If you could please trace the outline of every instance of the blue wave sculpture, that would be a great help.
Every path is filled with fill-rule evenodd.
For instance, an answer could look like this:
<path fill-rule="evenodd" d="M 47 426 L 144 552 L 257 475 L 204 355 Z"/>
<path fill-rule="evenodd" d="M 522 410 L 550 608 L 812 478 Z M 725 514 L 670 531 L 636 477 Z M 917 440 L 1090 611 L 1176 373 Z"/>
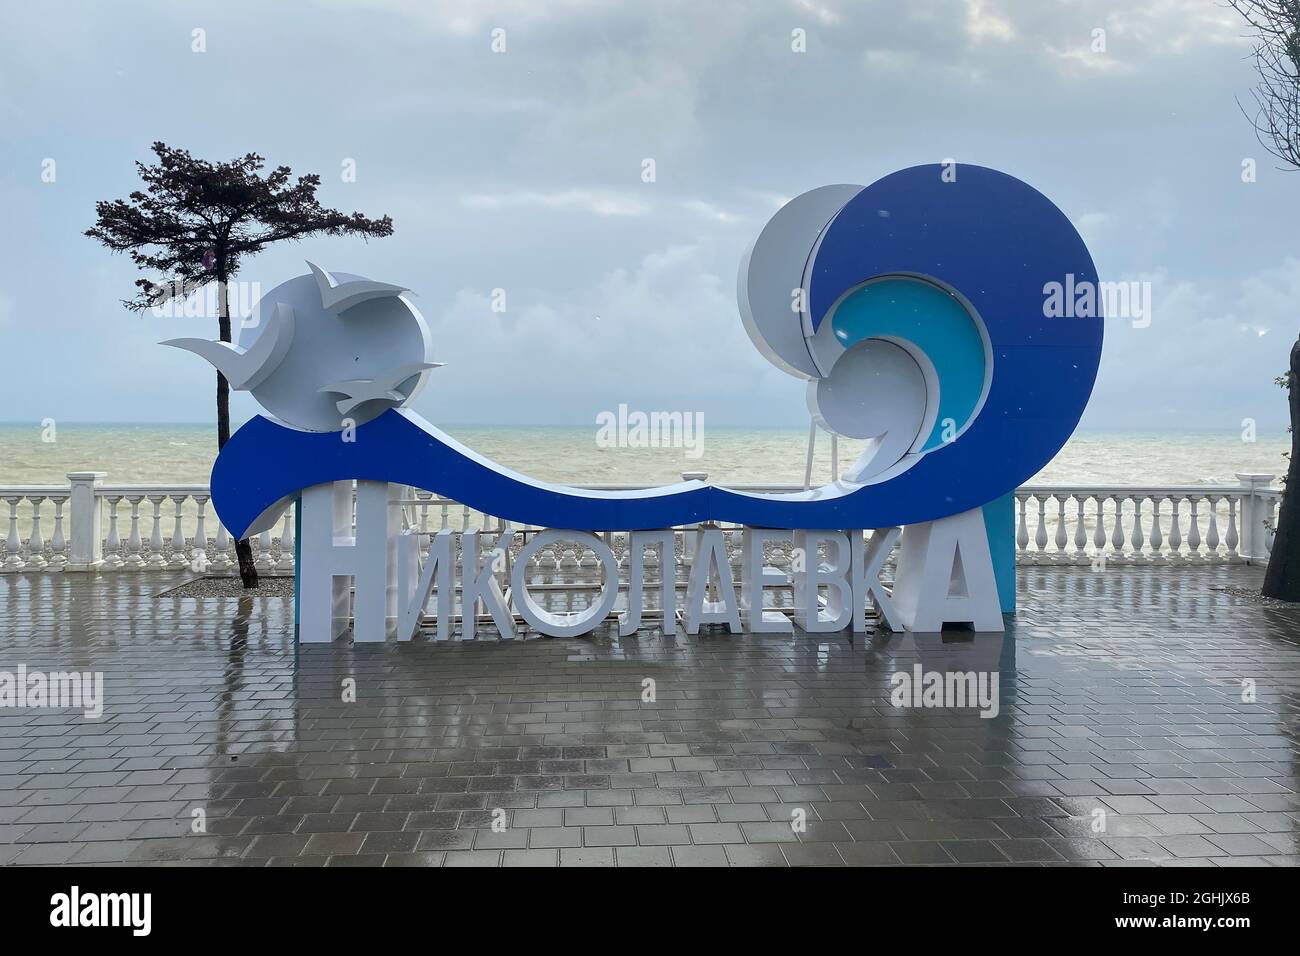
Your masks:
<path fill-rule="evenodd" d="M 982 400 L 951 441 L 933 443 L 929 427 L 908 463 L 861 483 L 842 479 L 812 490 L 785 494 L 753 494 L 692 482 L 627 493 L 591 491 L 529 479 L 476 454 L 407 409 L 390 407 L 356 426 L 355 441 L 342 441 L 337 431 L 304 431 L 258 416 L 241 427 L 218 456 L 212 475 L 212 501 L 227 530 L 242 538 L 266 514 L 309 485 L 360 478 L 409 485 L 459 501 L 480 512 L 521 523 L 588 531 L 649 529 L 713 519 L 759 527 L 820 529 L 875 528 L 934 520 L 976 508 L 1003 496 L 1040 470 L 1066 442 L 1081 417 L 1096 379 L 1102 343 L 1102 317 L 1066 318 L 1045 316 L 1045 285 L 1072 277 L 1076 288 L 1097 283 L 1095 266 L 1081 237 L 1063 213 L 1038 191 L 1011 176 L 984 167 L 961 165 L 954 181 L 936 164 L 897 171 L 852 195 L 821 229 L 804 268 L 807 334 L 814 337 L 842 303 L 871 282 L 898 276 L 932 283 L 956 296 L 984 331 L 989 368 Z M 431 365 L 415 354 L 398 390 L 389 392 L 398 404 L 408 400 Z M 856 343 L 872 326 L 854 319 L 852 336 L 839 329 L 840 339 Z M 906 339 L 906 323 L 887 323 L 889 341 Z M 366 294 L 382 305 L 385 286 Z M 299 318 L 293 348 L 309 323 Z M 931 337 L 930 350 L 942 347 L 944 337 Z"/>

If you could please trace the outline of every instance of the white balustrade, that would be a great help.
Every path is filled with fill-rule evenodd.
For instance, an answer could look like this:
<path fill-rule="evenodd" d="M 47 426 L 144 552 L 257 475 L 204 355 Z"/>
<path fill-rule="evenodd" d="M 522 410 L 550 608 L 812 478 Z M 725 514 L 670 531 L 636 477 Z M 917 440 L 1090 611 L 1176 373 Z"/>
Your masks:
<path fill-rule="evenodd" d="M 1265 561 L 1271 545 L 1273 518 L 1281 493 L 1270 485 L 1271 476 L 1242 476 L 1241 486 L 1119 487 L 1065 489 L 1057 487 L 1025 486 L 1016 492 L 1017 506 L 1016 549 L 1018 562 L 1033 564 L 1103 562 L 1110 564 L 1159 563 L 1255 563 Z M 1072 497 L 1075 503 L 1074 518 L 1067 517 L 1067 502 Z M 1073 521 L 1072 537 L 1066 525 Z"/>
<path fill-rule="evenodd" d="M 1016 491 L 1014 537 L 1017 561 L 1025 564 L 1264 563 L 1272 546 L 1273 526 L 1281 493 L 1268 475 L 1241 474 L 1239 485 L 1160 487 L 1071 487 L 1027 485 Z M 62 486 L 0 486 L 0 545 L 0 572 L 45 571 L 200 570 L 223 575 L 236 569 L 233 540 L 215 514 L 209 512 L 210 492 L 206 486 L 104 486 L 101 472 L 77 472 Z M 436 530 L 482 528 L 488 537 L 498 534 L 504 522 L 461 503 L 424 491 L 406 488 L 402 498 L 406 527 L 417 529 L 425 542 Z M 259 533 L 253 541 L 256 566 L 264 573 L 289 573 L 294 567 L 294 514 L 290 507 L 276 528 Z M 595 566 L 595 555 L 587 548 L 566 547 L 533 554 L 532 566 L 545 574 Z M 627 536 L 607 533 L 604 538 L 622 564 L 628 560 Z M 722 524 L 733 560 L 739 555 L 737 525 Z M 752 492 L 789 492 L 795 485 L 737 486 L 737 490 Z M 509 551 L 515 554 L 533 528 L 516 525 Z M 789 550 L 776 545 L 769 555 L 774 564 L 790 561 Z M 635 485 L 589 485 L 598 490 L 635 490 Z"/>
<path fill-rule="evenodd" d="M 67 542 L 65 538 L 65 511 L 70 495 L 70 488 L 63 486 L 49 488 L 30 486 L 8 486 L 0 489 L 0 501 L 8 506 L 7 529 L 0 558 L 0 572 L 40 571 L 45 570 L 62 571 L 67 565 Z M 48 511 L 53 517 L 52 534 L 47 543 L 42 521 Z M 25 527 L 28 534 L 22 535 Z"/>
<path fill-rule="evenodd" d="M 0 521 L 7 520 L 7 529 L 0 525 L 0 572 L 150 570 L 190 570 L 223 573 L 236 567 L 233 541 L 218 520 L 215 540 L 211 533 L 210 496 L 207 486 L 110 486 L 101 484 L 102 473 L 80 472 L 69 474 L 70 486 L 0 486 Z M 258 536 L 255 552 L 269 573 L 291 573 L 294 565 L 294 511 L 290 507 L 278 529 Z"/>

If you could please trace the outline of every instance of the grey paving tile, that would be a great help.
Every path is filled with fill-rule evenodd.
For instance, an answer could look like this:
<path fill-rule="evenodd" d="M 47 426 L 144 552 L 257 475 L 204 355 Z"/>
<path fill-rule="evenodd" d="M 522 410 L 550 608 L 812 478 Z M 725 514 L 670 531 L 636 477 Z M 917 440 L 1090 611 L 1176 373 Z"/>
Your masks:
<path fill-rule="evenodd" d="M 845 866 L 845 860 L 838 852 L 832 843 L 817 844 L 781 845 L 781 850 L 791 866 Z"/>
<path fill-rule="evenodd" d="M 673 862 L 670 850 L 665 846 L 643 846 L 639 847 L 618 847 L 615 852 L 618 867 L 651 867 L 660 868 L 673 866 Z"/>
<path fill-rule="evenodd" d="M 1296 772 L 1297 726 L 1284 698 L 1266 695 L 1243 710 L 1232 680 L 1267 672 L 1283 687 L 1300 679 L 1300 647 L 1280 637 L 1300 632 L 1300 611 L 1267 609 L 1216 587 L 1258 585 L 1260 569 L 1240 567 L 1123 568 L 1103 578 L 1066 567 L 1022 567 L 1019 613 L 1004 637 L 948 643 L 910 635 L 818 636 L 816 656 L 788 637 L 614 641 L 597 634 L 574 661 L 569 642 L 533 640 L 493 648 L 489 667 L 481 644 L 328 645 L 294 650 L 289 605 L 281 599 L 217 600 L 198 608 L 153 596 L 181 573 L 0 576 L 0 656 L 48 670 L 90 666 L 104 671 L 110 693 L 105 720 L 92 724 L 53 713 L 19 724 L 0 712 L 0 863 L 464 866 L 664 866 L 1049 864 L 1294 865 L 1300 854 L 1300 774 Z M 976 658 L 999 670 L 1005 695 L 997 724 L 942 709 L 898 712 L 888 704 L 889 674 L 916 661 L 931 669 Z M 627 662 L 660 676 L 656 707 L 628 707 Z M 336 690 L 340 672 L 355 674 L 368 695 L 362 704 L 344 705 Z M 188 831 L 195 806 L 207 808 L 207 834 Z M 802 833 L 790 829 L 795 810 L 807 817 Z M 507 830 L 493 830 L 498 808 L 506 811 Z M 1106 813 L 1105 830 L 1092 829 L 1098 808 Z M 66 615 L 72 601 L 95 614 Z M 1064 641 L 1077 653 L 1049 653 Z"/>
<path fill-rule="evenodd" d="M 671 852 L 675 865 L 679 867 L 725 867 L 731 865 L 723 846 L 673 846 Z"/>
<path fill-rule="evenodd" d="M 615 866 L 614 850 L 610 848 L 562 848 L 560 852 L 560 866 Z"/>

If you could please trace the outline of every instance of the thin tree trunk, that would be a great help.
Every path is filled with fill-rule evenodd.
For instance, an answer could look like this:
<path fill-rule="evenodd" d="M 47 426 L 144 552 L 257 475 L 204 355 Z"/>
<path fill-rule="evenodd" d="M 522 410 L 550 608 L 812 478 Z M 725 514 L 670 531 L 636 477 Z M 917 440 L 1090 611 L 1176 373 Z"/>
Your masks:
<path fill-rule="evenodd" d="M 1273 545 L 1262 591 L 1264 596 L 1300 603 L 1300 338 L 1290 352 L 1289 402 L 1292 442 L 1284 494 L 1278 517 Z"/>
<path fill-rule="evenodd" d="M 218 371 L 216 397 L 217 402 L 218 446 L 219 452 L 230 438 L 229 384 L 224 375 Z M 244 589 L 257 588 L 258 576 L 249 539 L 245 538 L 236 541 L 236 552 L 240 576 Z M 219 326 L 220 340 L 228 343 L 233 341 L 227 293 L 227 278 L 223 262 L 218 266 L 219 298 Z"/>

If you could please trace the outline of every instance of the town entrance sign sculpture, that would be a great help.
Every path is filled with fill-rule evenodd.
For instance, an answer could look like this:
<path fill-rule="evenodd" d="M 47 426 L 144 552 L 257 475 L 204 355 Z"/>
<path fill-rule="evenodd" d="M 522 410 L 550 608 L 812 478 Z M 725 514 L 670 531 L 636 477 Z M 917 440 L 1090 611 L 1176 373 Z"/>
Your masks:
<path fill-rule="evenodd" d="M 435 368 L 428 329 L 401 287 L 316 268 L 269 291 L 236 346 L 190 338 L 164 342 L 200 354 L 270 414 L 253 418 L 232 437 L 213 466 L 212 499 L 221 521 L 237 537 L 261 532 L 299 501 L 298 628 L 301 641 L 329 641 L 351 627 L 354 640 L 407 639 L 418 630 L 435 592 L 436 636 L 451 637 L 457 574 L 452 531 L 435 532 L 426 548 L 395 506 L 404 485 L 430 491 L 502 520 L 553 529 L 532 537 L 506 574 L 494 559 L 513 532 L 486 549 L 473 529 L 460 536 L 461 638 L 475 637 L 477 602 L 483 602 L 503 637 L 516 634 L 515 612 L 544 635 L 571 636 L 596 628 L 619 597 L 618 562 L 596 531 L 630 532 L 630 576 L 620 630 L 629 634 L 641 625 L 646 546 L 661 548 L 660 598 L 668 627 L 677 602 L 672 528 L 688 526 L 694 537 L 682 619 L 689 634 L 708 623 L 756 632 L 792 629 L 786 615 L 763 609 L 763 588 L 791 582 L 785 573 L 763 566 L 763 542 L 788 539 L 809 558 L 794 576 L 795 619 L 806 631 L 864 629 L 868 601 L 885 626 L 932 632 L 954 623 L 997 632 L 1015 603 L 1011 494 L 1062 448 L 1080 419 L 1095 381 L 1102 344 L 1102 316 L 1062 318 L 1044 307 L 1048 287 L 1097 288 L 1097 275 L 1087 247 L 1065 215 L 1031 186 L 990 168 L 947 164 L 906 168 L 866 186 L 838 185 L 817 188 L 788 202 L 771 219 L 741 263 L 737 300 L 746 331 L 768 361 L 808 383 L 807 401 L 814 423 L 839 435 L 868 440 L 860 458 L 828 485 L 790 493 L 748 493 L 694 481 L 639 491 L 594 491 L 532 480 L 477 455 L 407 408 Z M 581 612 L 551 613 L 528 593 L 527 558 L 550 541 L 585 539 L 604 569 L 600 595 Z M 738 595 L 718 521 L 743 525 L 741 587 Z M 892 593 L 882 587 L 877 574 L 902 535 Z"/>

